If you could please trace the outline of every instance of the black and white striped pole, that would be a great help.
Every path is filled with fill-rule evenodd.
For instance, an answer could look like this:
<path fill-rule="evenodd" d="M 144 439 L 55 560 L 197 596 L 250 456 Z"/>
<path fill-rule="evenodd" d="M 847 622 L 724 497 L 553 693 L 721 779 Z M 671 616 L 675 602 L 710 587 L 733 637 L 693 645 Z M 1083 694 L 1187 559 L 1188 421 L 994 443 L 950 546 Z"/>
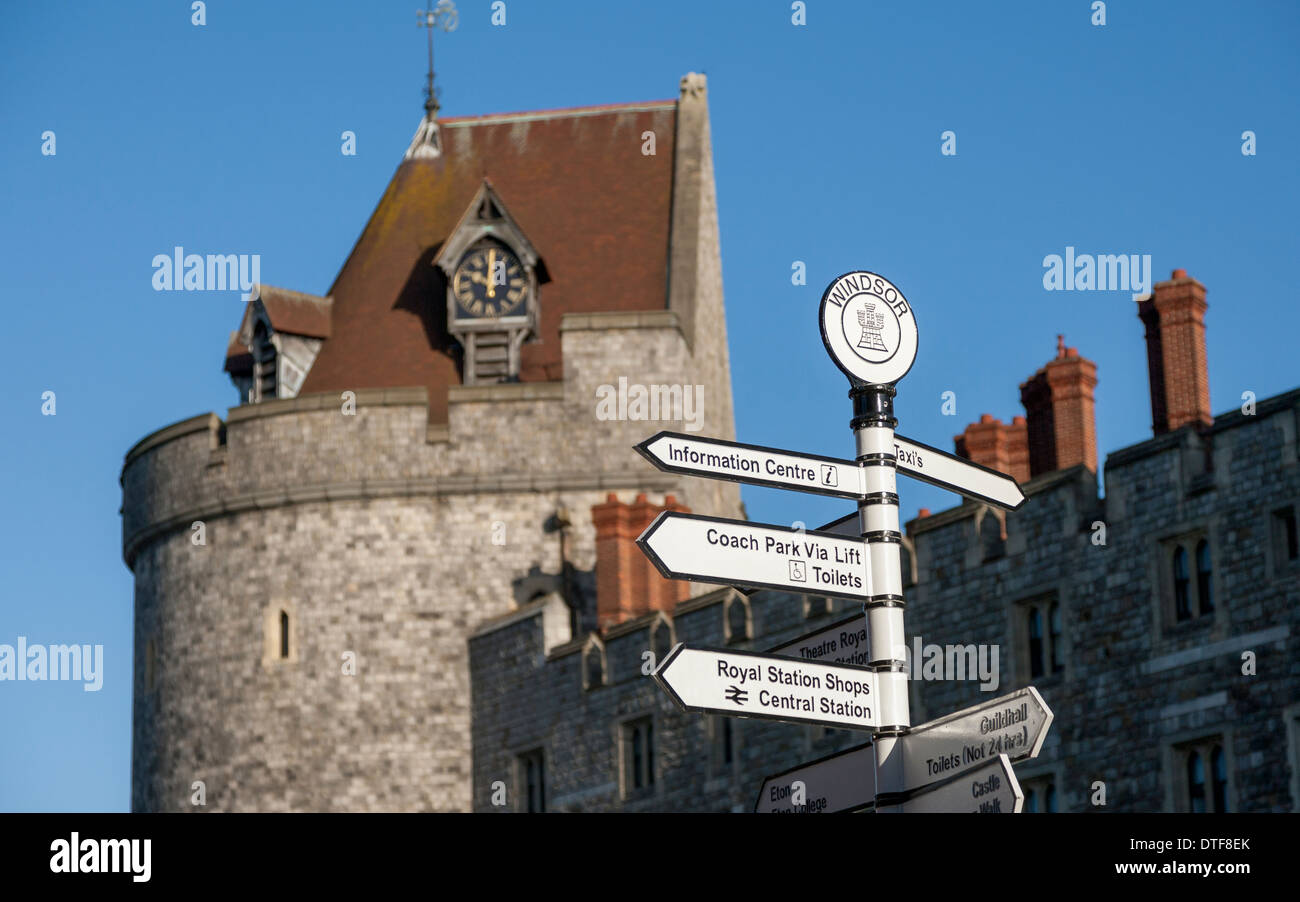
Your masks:
<path fill-rule="evenodd" d="M 894 440 L 894 412 L 895 384 L 910 370 L 917 351 L 917 327 L 910 307 L 901 292 L 886 278 L 866 271 L 847 273 L 834 280 L 823 295 L 820 312 L 821 335 L 831 357 L 850 380 L 857 459 L 862 468 L 864 496 L 859 503 L 859 530 L 867 545 L 869 599 L 865 602 L 870 666 L 877 674 L 877 729 L 874 736 L 876 812 L 897 811 L 905 789 L 902 750 L 899 740 L 910 728 L 901 562 L 901 533 L 896 483 L 897 465 Z"/>

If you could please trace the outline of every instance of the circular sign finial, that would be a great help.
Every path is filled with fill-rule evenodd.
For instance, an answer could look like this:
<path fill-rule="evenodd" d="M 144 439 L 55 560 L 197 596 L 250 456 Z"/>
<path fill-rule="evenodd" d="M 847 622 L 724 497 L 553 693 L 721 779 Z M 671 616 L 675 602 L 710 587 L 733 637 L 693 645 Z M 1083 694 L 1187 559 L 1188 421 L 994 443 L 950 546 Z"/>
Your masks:
<path fill-rule="evenodd" d="M 901 379 L 910 369 L 916 357 L 918 332 L 911 308 L 901 292 L 887 279 L 871 272 L 855 271 L 840 276 L 829 285 L 820 302 L 820 325 L 823 341 L 834 362 L 852 381 L 873 384 L 892 384 Z"/>

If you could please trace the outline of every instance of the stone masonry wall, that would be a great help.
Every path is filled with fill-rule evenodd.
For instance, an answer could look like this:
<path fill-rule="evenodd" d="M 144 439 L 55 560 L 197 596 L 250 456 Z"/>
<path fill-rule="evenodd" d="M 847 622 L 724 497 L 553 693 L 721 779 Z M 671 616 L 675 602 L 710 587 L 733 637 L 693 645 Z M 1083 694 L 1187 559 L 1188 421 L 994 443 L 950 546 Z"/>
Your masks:
<path fill-rule="evenodd" d="M 560 537 L 545 526 L 560 507 L 570 511 L 568 558 L 580 575 L 594 569 L 595 552 L 590 510 L 612 491 L 630 501 L 640 491 L 657 501 L 670 492 L 699 511 L 735 516 L 739 493 L 653 470 L 631 447 L 650 433 L 682 424 L 599 420 L 592 382 L 620 374 L 641 382 L 688 382 L 696 378 L 680 333 L 672 323 L 635 324 L 631 333 L 608 322 L 580 324 L 565 336 L 566 383 L 453 387 L 447 428 L 430 430 L 423 389 L 358 390 L 355 416 L 343 416 L 340 396 L 319 394 L 232 409 L 224 425 L 214 414 L 193 418 L 150 435 L 129 452 L 122 472 L 124 557 L 136 576 L 133 808 L 137 810 L 466 810 L 470 807 L 471 765 L 467 638 L 478 625 L 558 586 Z M 265 659 L 267 610 L 274 605 L 292 614 L 293 653 L 288 661 Z M 192 782 L 207 784 L 207 808 L 191 807 Z M 356 653 L 356 675 L 342 674 L 345 651 Z M 193 522 L 202 520 L 206 545 L 193 544 Z"/>

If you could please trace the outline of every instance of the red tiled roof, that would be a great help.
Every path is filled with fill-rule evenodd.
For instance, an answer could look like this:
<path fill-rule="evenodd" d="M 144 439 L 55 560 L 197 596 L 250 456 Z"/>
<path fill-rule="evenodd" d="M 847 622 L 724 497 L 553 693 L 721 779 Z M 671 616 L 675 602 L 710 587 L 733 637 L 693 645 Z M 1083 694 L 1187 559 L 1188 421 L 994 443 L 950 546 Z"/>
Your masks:
<path fill-rule="evenodd" d="M 399 167 L 330 290 L 333 299 L 332 330 L 302 387 L 302 393 L 416 385 L 429 387 L 431 422 L 446 422 L 446 388 L 460 382 L 446 327 L 443 277 L 431 263 L 486 176 L 543 259 L 552 281 L 541 288 L 539 339 L 523 345 L 520 380 L 545 381 L 562 379 L 559 324 L 563 312 L 665 310 L 668 292 L 668 259 L 676 117 L 675 101 L 440 120 L 443 154 L 435 159 L 406 159 Z M 643 132 L 655 133 L 656 154 L 642 155 Z"/>
<path fill-rule="evenodd" d="M 259 297 L 270 319 L 273 328 L 278 332 L 317 338 L 328 338 L 331 333 L 331 322 L 330 311 L 332 299 L 262 284 Z"/>

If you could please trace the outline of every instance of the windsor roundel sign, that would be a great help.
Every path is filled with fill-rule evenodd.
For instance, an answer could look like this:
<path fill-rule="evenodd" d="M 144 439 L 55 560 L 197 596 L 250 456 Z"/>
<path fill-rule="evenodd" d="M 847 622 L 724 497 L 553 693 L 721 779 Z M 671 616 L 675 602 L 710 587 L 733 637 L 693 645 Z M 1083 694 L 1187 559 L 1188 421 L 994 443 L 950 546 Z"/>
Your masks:
<path fill-rule="evenodd" d="M 822 297 L 820 309 L 820 325 L 823 341 L 834 362 L 851 380 L 872 384 L 890 384 L 898 381 L 910 370 L 917 352 L 917 328 L 910 306 L 898 288 L 882 276 L 867 271 L 855 271 L 840 276 L 831 283 Z"/>

